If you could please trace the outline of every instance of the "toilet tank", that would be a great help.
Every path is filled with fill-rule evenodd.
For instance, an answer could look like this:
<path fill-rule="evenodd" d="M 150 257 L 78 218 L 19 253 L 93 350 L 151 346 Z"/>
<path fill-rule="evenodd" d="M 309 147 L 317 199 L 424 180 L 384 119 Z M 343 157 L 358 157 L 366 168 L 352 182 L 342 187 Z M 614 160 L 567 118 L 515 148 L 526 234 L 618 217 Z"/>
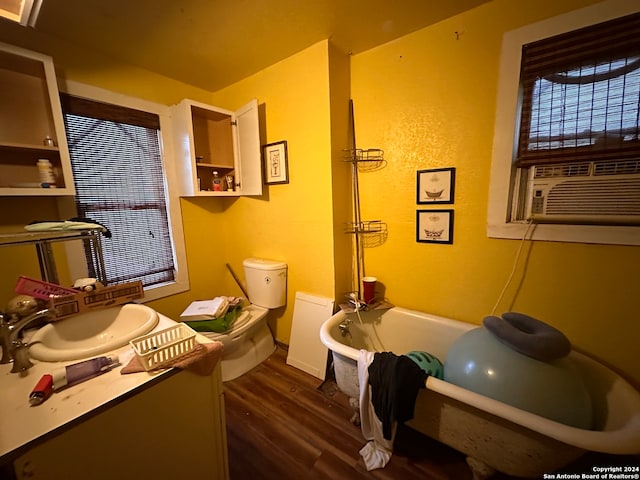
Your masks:
<path fill-rule="evenodd" d="M 247 291 L 250 303 L 269 309 L 280 307 L 286 305 L 287 264 L 283 262 L 257 258 L 249 258 L 244 260 L 243 264 L 245 275 Z"/>

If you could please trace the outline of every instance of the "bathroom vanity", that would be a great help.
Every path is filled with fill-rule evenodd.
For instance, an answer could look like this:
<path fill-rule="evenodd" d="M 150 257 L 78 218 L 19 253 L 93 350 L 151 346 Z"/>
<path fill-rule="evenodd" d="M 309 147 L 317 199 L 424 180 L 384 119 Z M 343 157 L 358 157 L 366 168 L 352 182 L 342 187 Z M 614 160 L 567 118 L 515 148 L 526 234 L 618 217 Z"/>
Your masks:
<path fill-rule="evenodd" d="M 126 346 L 109 353 L 120 355 L 121 366 L 88 381 L 54 393 L 41 405 L 29 406 L 29 394 L 42 375 L 57 367 L 76 362 L 51 363 L 34 361 L 34 366 L 23 375 L 10 373 L 11 365 L 0 365 L 0 477 L 23 479 L 87 479 L 98 480 L 155 478 L 160 479 L 206 478 L 215 479 L 228 479 L 228 467 L 224 405 L 220 362 L 210 376 L 200 376 L 187 370 L 169 369 L 159 372 L 144 372 L 122 375 L 120 371 L 134 355 L 130 347 Z M 176 323 L 161 315 L 156 330 L 164 329 Z M 197 340 L 202 344 L 210 341 L 199 334 Z"/>

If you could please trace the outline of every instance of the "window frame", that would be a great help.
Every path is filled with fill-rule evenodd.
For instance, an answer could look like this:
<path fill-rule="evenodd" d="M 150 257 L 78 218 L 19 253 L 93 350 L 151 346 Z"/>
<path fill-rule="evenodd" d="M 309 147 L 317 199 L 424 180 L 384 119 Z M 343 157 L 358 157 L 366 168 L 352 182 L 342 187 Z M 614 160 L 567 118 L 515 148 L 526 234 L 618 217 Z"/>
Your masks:
<path fill-rule="evenodd" d="M 498 79 L 497 102 L 490 178 L 487 226 L 487 234 L 489 238 L 522 239 L 530 227 L 526 221 L 511 221 L 511 211 L 516 208 L 517 190 L 522 184 L 517 178 L 518 172 L 513 162 L 519 134 L 519 113 L 521 100 L 520 81 L 520 68 L 523 45 L 574 30 L 640 11 L 640 6 L 630 5 L 623 0 L 610 0 L 525 26 L 505 33 L 503 39 Z M 530 236 L 534 240 L 625 245 L 640 245 L 640 226 L 537 224 Z"/>
<path fill-rule="evenodd" d="M 60 90 L 65 93 L 74 96 L 148 112 L 159 116 L 160 122 L 161 155 L 163 164 L 163 169 L 167 190 L 167 210 L 169 217 L 169 226 L 173 244 L 175 267 L 175 281 L 167 283 L 146 287 L 144 298 L 140 301 L 144 303 L 187 291 L 190 289 L 179 193 L 179 185 L 175 172 L 176 167 L 173 140 L 173 127 L 170 112 L 170 107 L 145 100 L 116 93 L 96 87 L 68 80 L 59 80 Z M 67 246 L 68 269 L 73 279 L 86 276 L 86 266 L 84 252 L 81 246 L 70 242 Z M 75 201 L 73 197 L 59 199 L 59 207 L 62 214 L 66 218 L 76 217 Z"/>

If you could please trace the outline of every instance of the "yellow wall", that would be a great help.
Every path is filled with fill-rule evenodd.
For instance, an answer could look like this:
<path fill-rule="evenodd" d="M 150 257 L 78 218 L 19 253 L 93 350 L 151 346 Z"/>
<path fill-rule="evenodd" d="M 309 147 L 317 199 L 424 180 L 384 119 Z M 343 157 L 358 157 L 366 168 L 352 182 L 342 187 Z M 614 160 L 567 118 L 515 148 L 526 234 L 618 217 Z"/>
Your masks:
<path fill-rule="evenodd" d="M 501 39 L 505 31 L 593 2 L 577 1 L 572 2 L 496 0 L 463 14 L 352 58 L 352 95 L 355 105 L 358 148 L 383 148 L 388 164 L 382 171 L 360 174 L 363 218 L 384 220 L 389 226 L 388 240 L 383 246 L 366 249 L 367 274 L 376 275 L 385 285 L 388 298 L 395 304 L 476 323 L 491 312 L 511 272 L 520 242 L 487 238 L 486 229 L 488 192 Z M 496 313 L 512 310 L 527 313 L 562 329 L 577 347 L 593 354 L 640 383 L 640 365 L 634 352 L 640 336 L 640 304 L 637 299 L 640 248 L 634 247 L 540 242 L 524 245 L 517 272 Z M 426 207 L 416 204 L 416 170 L 445 167 L 456 167 L 455 204 L 440 206 L 455 210 L 454 245 L 417 243 L 415 239 L 415 211 Z"/>
<path fill-rule="evenodd" d="M 342 234 L 342 223 L 350 219 L 349 166 L 341 160 L 341 149 L 347 147 L 348 95 L 354 99 L 358 148 L 384 148 L 388 164 L 380 171 L 360 173 L 363 219 L 381 219 L 389 225 L 388 239 L 382 246 L 366 249 L 367 273 L 377 276 L 386 288 L 387 298 L 397 305 L 444 315 L 477 324 L 491 311 L 512 269 L 519 242 L 486 237 L 486 215 L 500 45 L 502 32 L 589 4 L 595 0 L 529 0 L 525 1 L 497 0 L 352 58 L 351 62 L 324 41 L 221 91 L 206 92 L 40 35 L 32 30 L 0 26 L 0 40 L 53 55 L 59 76 L 169 105 L 187 97 L 235 110 L 255 96 L 262 107 L 262 143 L 288 140 L 290 184 L 266 187 L 262 198 L 181 200 L 192 291 L 151 303 L 162 312 L 175 318 L 190 300 L 223 293 L 240 294 L 224 264 L 229 263 L 242 278 L 242 259 L 251 256 L 267 257 L 289 263 L 288 305 L 272 314 L 270 321 L 278 339 L 288 343 L 296 290 L 337 298 L 349 288 L 349 236 Z M 630 247 L 538 242 L 524 247 L 517 273 L 497 311 L 515 310 L 528 313 L 561 328 L 579 348 L 590 352 L 640 384 L 640 366 L 633 354 L 640 332 L 640 306 L 632 297 L 636 290 L 640 248 Z M 415 187 L 417 170 L 451 166 L 457 169 L 455 209 L 455 240 L 453 245 L 420 244 L 415 242 Z M 24 222 L 37 218 L 51 209 L 43 199 L 44 210 L 30 201 L 0 199 L 0 205 L 22 205 Z"/>
<path fill-rule="evenodd" d="M 287 307 L 271 311 L 269 320 L 278 340 L 288 343 L 290 334 L 296 292 L 301 291 L 333 298 L 335 289 L 334 274 L 332 190 L 332 148 L 330 130 L 329 44 L 325 41 L 212 95 L 208 102 L 234 110 L 256 97 L 260 104 L 262 128 L 262 144 L 286 140 L 288 149 L 289 184 L 265 186 L 262 196 L 231 199 L 214 198 L 194 200 L 182 199 L 192 289 L 210 297 L 217 294 L 242 294 L 224 265 L 228 262 L 244 284 L 243 259 L 251 257 L 272 259 L 288 263 Z M 208 239 L 213 237 L 218 248 L 212 248 Z"/>
<path fill-rule="evenodd" d="M 250 98 L 258 98 L 261 111 L 261 143 L 288 140 L 290 184 L 265 187 L 262 197 L 231 199 L 182 199 L 181 203 L 191 288 L 189 292 L 150 302 L 150 306 L 175 319 L 190 301 L 225 294 L 242 295 L 225 266 L 228 262 L 243 282 L 242 260 L 249 257 L 270 258 L 286 262 L 289 268 L 287 306 L 271 312 L 269 321 L 279 341 L 289 342 L 295 295 L 298 290 L 333 298 L 337 288 L 348 290 L 342 270 L 334 282 L 334 220 L 334 206 L 332 195 L 332 178 L 342 178 L 349 168 L 345 163 L 331 161 L 336 149 L 332 142 L 329 76 L 343 89 L 332 97 L 341 96 L 346 109 L 348 97 L 348 57 L 336 53 L 326 40 L 218 93 L 207 92 L 137 68 L 42 35 L 31 29 L 0 25 L 0 40 L 52 55 L 61 84 L 68 80 L 85 83 L 116 92 L 170 105 L 186 97 L 234 110 L 245 104 Z M 50 200 L 39 199 L 18 218 L 11 218 L 12 225 L 22 225 L 34 219 L 55 217 L 55 204 Z M 26 251 L 18 262 L 11 262 L 16 253 L 0 252 L 12 264 L 19 264 L 6 277 L 11 279 L 3 285 L 2 304 L 6 304 L 17 276 L 24 269 L 30 254 Z M 347 254 L 346 239 L 337 239 L 339 257 Z M 0 199 L 6 205 L 22 204 L 24 199 Z M 28 275 L 37 276 L 37 267 L 30 261 Z M 46 216 L 37 210 L 47 204 Z M 339 210 L 348 216 L 348 206 Z"/>
<path fill-rule="evenodd" d="M 130 65 L 122 64 L 91 50 L 87 50 L 86 46 L 77 46 L 43 34 L 34 29 L 21 27 L 2 20 L 0 24 L 0 41 L 49 55 L 53 58 L 60 88 L 64 90 L 64 81 L 71 80 L 84 83 L 115 92 L 167 105 L 174 104 L 186 96 L 198 100 L 206 100 L 210 93 Z M 29 222 L 36 220 L 63 219 L 67 217 L 60 217 L 56 199 L 51 197 L 0 197 L 0 230 L 16 231 Z M 27 246 L 19 248 L 11 247 L 0 248 L 0 262 L 3 274 L 0 278 L 0 311 L 4 308 L 8 300 L 14 295 L 13 290 L 17 278 L 20 274 L 38 278 L 39 274 L 35 246 Z M 56 262 L 60 275 L 60 282 L 68 285 L 73 279 L 68 278 L 64 263 L 65 253 L 63 244 L 55 244 L 54 249 Z"/>
<path fill-rule="evenodd" d="M 334 298 L 332 182 L 332 151 L 330 129 L 331 123 L 329 69 L 329 44 L 324 41 L 212 95 L 211 103 L 233 109 L 238 108 L 251 98 L 256 97 L 263 108 L 263 144 L 286 140 L 288 150 L 289 184 L 265 186 L 262 198 L 212 199 L 224 203 L 222 211 L 211 219 L 214 233 L 219 228 L 223 234 L 223 254 L 215 260 L 224 266 L 224 262 L 230 263 L 240 278 L 244 278 L 241 261 L 249 256 L 285 261 L 288 265 L 287 308 L 273 311 L 270 321 L 278 339 L 288 344 L 296 292 L 300 291 Z M 227 287 L 233 287 L 233 279 L 227 274 L 225 279 Z M 184 209 L 185 223 L 189 224 L 189 210 Z M 196 255 L 205 255 L 205 251 L 192 252 Z"/>

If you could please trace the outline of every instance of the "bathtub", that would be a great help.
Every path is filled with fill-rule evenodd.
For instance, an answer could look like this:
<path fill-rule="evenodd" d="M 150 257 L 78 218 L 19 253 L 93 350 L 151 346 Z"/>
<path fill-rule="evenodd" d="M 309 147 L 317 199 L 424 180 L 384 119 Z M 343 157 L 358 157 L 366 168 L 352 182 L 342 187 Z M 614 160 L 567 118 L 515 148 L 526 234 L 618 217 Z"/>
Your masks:
<path fill-rule="evenodd" d="M 589 357 L 573 350 L 570 355 L 578 366 L 591 396 L 594 412 L 594 430 L 586 430 L 565 425 L 508 405 L 433 377 L 428 378 L 425 389 L 420 389 L 414 412 L 414 418 L 407 425 L 465 454 L 476 479 L 487 478 L 497 471 L 514 476 L 543 478 L 543 474 L 553 472 L 577 459 L 587 451 L 630 455 L 640 454 L 640 393 L 615 373 Z M 431 352 L 444 363 L 449 349 L 455 340 L 476 325 L 398 307 L 361 313 L 361 320 L 353 313 L 338 312 L 322 325 L 320 335 L 322 343 L 332 351 L 336 379 L 339 389 L 351 398 L 351 406 L 357 407 L 359 392 L 357 365 L 359 349 L 374 351 L 390 351 L 400 355 L 415 350 Z M 351 320 L 348 334 L 343 336 L 339 327 L 347 318 Z"/>

